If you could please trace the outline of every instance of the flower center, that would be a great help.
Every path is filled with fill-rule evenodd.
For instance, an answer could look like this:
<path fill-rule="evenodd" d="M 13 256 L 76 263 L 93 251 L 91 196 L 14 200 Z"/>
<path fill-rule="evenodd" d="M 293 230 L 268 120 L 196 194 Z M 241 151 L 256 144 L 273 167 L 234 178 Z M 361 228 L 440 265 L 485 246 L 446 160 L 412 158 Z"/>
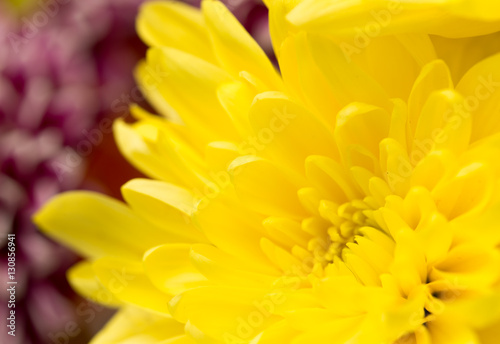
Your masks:
<path fill-rule="evenodd" d="M 317 220 L 317 225 L 322 227 L 321 234 L 310 240 L 308 249 L 313 253 L 315 262 L 320 264 L 324 267 L 333 262 L 335 257 L 342 259 L 342 252 L 344 248 L 348 247 L 350 243 L 354 243 L 357 236 L 362 235 L 360 229 L 366 226 L 377 227 L 375 222 L 370 217 L 372 210 L 366 203 L 361 200 L 355 200 L 339 205 L 333 202 L 323 200 L 320 204 L 319 211 L 321 216 L 321 220 Z"/>

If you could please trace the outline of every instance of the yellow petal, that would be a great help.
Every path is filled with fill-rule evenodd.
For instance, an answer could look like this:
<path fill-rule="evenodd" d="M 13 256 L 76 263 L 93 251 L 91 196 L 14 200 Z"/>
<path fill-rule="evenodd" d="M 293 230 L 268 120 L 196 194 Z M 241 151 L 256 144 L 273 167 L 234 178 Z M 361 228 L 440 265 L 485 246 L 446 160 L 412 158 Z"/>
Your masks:
<path fill-rule="evenodd" d="M 373 197 L 378 206 L 383 206 L 386 202 L 386 198 L 391 195 L 392 195 L 392 192 L 389 186 L 385 181 L 380 178 L 376 177 L 374 177 L 369 180 L 369 189 L 370 193 Z"/>
<path fill-rule="evenodd" d="M 289 325 L 287 321 L 283 320 L 276 323 L 268 327 L 251 341 L 250 344 L 265 344 L 286 343 L 290 342 L 296 336 L 297 332 L 294 328 Z"/>
<path fill-rule="evenodd" d="M 269 266 L 269 261 L 262 252 L 260 248 L 260 238 L 264 235 L 260 231 L 260 221 L 254 219 L 255 215 L 245 211 L 236 206 L 236 201 L 230 208 L 220 200 L 216 199 L 212 199 L 199 204 L 194 216 L 194 221 L 199 225 L 203 232 L 212 243 L 225 252 L 233 256 L 241 257 L 246 260 L 250 261 L 264 273 L 276 274 L 279 271 Z"/>
<path fill-rule="evenodd" d="M 145 99 L 153 106 L 158 113 L 160 115 L 171 120 L 176 123 L 183 123 L 179 115 L 162 96 L 158 88 L 168 74 L 159 69 L 155 70 L 148 65 L 146 61 L 142 60 L 137 65 L 134 71 L 134 77 L 142 94 L 143 94 Z M 116 111 L 121 110 L 126 111 L 128 110 L 127 106 L 120 106 L 121 100 L 116 100 L 112 105 L 112 109 Z M 131 104 L 130 109 L 135 107 L 138 105 Z"/>
<path fill-rule="evenodd" d="M 421 222 L 416 230 L 417 231 L 419 240 L 421 240 L 427 260 L 427 263 L 430 265 L 445 258 L 452 244 L 453 236 L 452 227 L 447 224 L 446 218 L 437 212 L 436 211 L 433 215 Z"/>
<path fill-rule="evenodd" d="M 300 33 L 289 37 L 283 42 L 281 49 L 282 52 L 279 60 L 281 73 L 283 77 L 285 84 L 289 86 L 296 96 L 303 100 L 308 109 L 315 109 L 314 113 L 326 123 L 331 129 L 335 124 L 333 118 L 333 114 L 336 110 L 340 110 L 340 106 L 335 100 L 335 94 L 322 72 L 318 67 L 309 50 L 307 37 L 304 33 Z"/>
<path fill-rule="evenodd" d="M 448 151 L 438 150 L 440 151 L 434 151 L 424 157 L 423 154 L 411 155 L 410 160 L 412 164 L 417 164 L 412 174 L 411 181 L 411 186 L 422 186 L 429 190 L 433 190 L 446 173 L 456 165 L 453 154 Z M 403 167 L 403 173 L 411 173 L 411 166 Z"/>
<path fill-rule="evenodd" d="M 350 250 L 353 253 L 363 260 L 365 264 L 367 263 L 376 271 L 377 275 L 380 275 L 384 273 L 388 272 L 389 267 L 392 262 L 392 255 L 380 244 L 365 237 L 361 236 L 355 236 L 355 243 L 348 243 L 347 246 Z M 376 280 L 375 285 L 380 285 L 379 277 L 377 276 Z"/>
<path fill-rule="evenodd" d="M 288 36 L 293 27 L 285 17 L 288 12 L 296 6 L 296 4 L 300 2 L 300 0 L 265 0 L 264 2 L 269 10 L 269 29 L 271 38 L 276 55 L 279 59 L 281 55 L 281 49 L 283 42 Z"/>
<path fill-rule="evenodd" d="M 252 133 L 251 126 L 248 117 L 248 112 L 251 106 L 253 99 L 256 94 L 256 90 L 251 88 L 243 82 L 236 81 L 236 82 L 227 83 L 220 86 L 217 91 L 218 98 L 221 104 L 233 122 L 241 137 L 246 137 Z"/>
<path fill-rule="evenodd" d="M 128 124 L 121 120 L 115 121 L 114 128 L 118 146 L 127 159 L 140 170 L 151 177 L 182 185 L 201 188 L 209 180 L 204 162 L 198 150 L 192 146 L 172 124 L 163 119 L 147 117 L 134 124 Z M 145 117 L 145 110 L 141 110 L 140 115 Z M 138 114 L 137 108 L 132 108 L 133 113 Z"/>
<path fill-rule="evenodd" d="M 234 144 L 230 142 L 224 141 L 215 141 L 210 143 L 206 146 L 205 153 L 205 158 L 208 166 L 212 171 L 216 173 L 225 172 L 229 166 L 230 163 L 239 155 L 238 151 L 238 147 Z"/>
<path fill-rule="evenodd" d="M 319 190 L 325 194 L 329 199 L 341 204 L 347 201 L 360 198 L 360 193 L 353 184 L 350 179 L 349 176 L 341 165 L 335 161 L 327 157 L 321 156 L 309 156 L 306 160 L 306 174 L 311 183 Z"/>
<path fill-rule="evenodd" d="M 207 284 L 206 279 L 191 263 L 189 257 L 189 253 L 191 249 L 191 245 L 187 244 L 166 244 L 152 249 L 147 252 L 144 257 L 144 266 L 145 272 L 153 284 L 159 289 L 171 295 L 175 295 L 189 289 Z"/>
<path fill-rule="evenodd" d="M 388 96 L 383 88 L 377 82 L 358 67 L 355 63 L 351 63 L 342 50 L 333 42 L 319 36 L 313 35 L 309 37 L 309 48 L 314 59 L 319 67 L 326 77 L 335 95 L 337 101 L 341 107 L 345 106 L 352 102 L 364 102 L 389 109 L 391 107 Z"/>
<path fill-rule="evenodd" d="M 190 254 L 192 264 L 205 276 L 211 281 L 218 283 L 232 286 L 249 287 L 257 287 L 261 288 L 272 285 L 276 277 L 264 274 L 253 266 L 251 262 L 245 262 L 218 249 L 218 248 L 208 245 L 199 244 L 192 247 Z"/>
<path fill-rule="evenodd" d="M 298 221 L 294 221 L 288 218 L 269 217 L 263 221 L 263 225 L 271 237 L 285 246 L 291 248 L 296 245 L 299 245 L 303 247 L 307 247 L 307 243 L 312 238 L 302 230 L 301 225 Z"/>
<path fill-rule="evenodd" d="M 137 125 L 129 125 L 119 119 L 114 122 L 113 129 L 115 139 L 121 153 L 132 165 L 145 174 L 153 178 L 168 181 L 182 183 L 175 174 L 171 173 L 171 169 L 166 161 L 163 160 L 157 150 L 152 147 L 148 144 L 146 139 L 139 129 Z"/>
<path fill-rule="evenodd" d="M 353 273 L 357 278 L 360 281 L 366 286 L 380 286 L 380 280 L 376 270 L 374 266 L 361 257 L 354 253 L 350 250 L 344 250 L 342 253 L 342 258 L 347 266 Z"/>
<path fill-rule="evenodd" d="M 433 195 L 439 210 L 451 220 L 460 216 L 471 216 L 480 213 L 489 203 L 492 200 L 494 187 L 494 175 L 490 168 L 481 163 L 475 162 L 467 166 L 462 167 L 450 180 L 444 181 L 435 188 Z"/>
<path fill-rule="evenodd" d="M 494 33 L 482 36 L 471 37 L 452 39 L 439 36 L 431 36 L 431 39 L 436 49 L 438 57 L 444 60 L 450 69 L 453 81 L 457 84 L 467 71 L 480 61 L 498 53 L 498 48 L 492 42 L 497 41 L 500 36 L 500 32 L 494 32 Z"/>
<path fill-rule="evenodd" d="M 362 166 L 374 172 L 375 167 L 367 165 L 356 159 L 356 156 L 350 151 L 350 147 L 354 146 L 358 146 L 365 151 L 369 155 L 375 157 L 379 157 L 379 145 L 381 141 L 389 135 L 390 121 L 390 116 L 385 110 L 369 105 L 361 103 L 352 103 L 339 112 L 337 119 L 337 125 L 335 129 L 335 138 L 343 159 L 351 166 Z"/>
<path fill-rule="evenodd" d="M 46 234 L 63 242 L 82 255 L 95 258 L 107 255 L 129 259 L 141 259 L 142 255 L 146 250 L 163 242 L 169 242 L 170 237 L 167 233 L 144 221 L 131 211 L 126 205 L 107 196 L 85 191 L 76 191 L 68 193 L 60 194 L 47 203 L 35 216 L 34 221 L 44 230 Z"/>
<path fill-rule="evenodd" d="M 431 280 L 438 280 L 443 279 L 452 283 L 453 287 L 459 290 L 470 288 L 480 289 L 489 287 L 495 283 L 500 278 L 500 272 L 498 268 L 500 261 L 500 253 L 493 249 L 488 249 L 476 244 L 462 244 L 451 249 L 445 259 L 436 265 L 430 276 Z"/>
<path fill-rule="evenodd" d="M 433 344 L 481 344 L 477 336 L 473 330 L 464 326 L 456 326 L 456 323 L 436 320 L 428 323 L 427 326 L 431 335 L 432 341 Z"/>
<path fill-rule="evenodd" d="M 366 302 L 368 289 L 363 287 L 363 285 L 357 281 L 355 277 L 351 274 L 350 276 L 335 276 L 321 281 L 317 289 L 317 296 L 321 303 L 332 312 L 337 315 L 343 317 L 360 315 L 366 311 L 367 307 L 367 303 Z M 358 300 L 355 302 L 352 300 Z"/>
<path fill-rule="evenodd" d="M 407 123 L 409 115 L 408 112 L 408 107 L 404 101 L 397 99 L 393 101 L 394 107 L 391 116 L 391 120 L 389 133 L 389 137 L 395 140 L 405 149 L 407 149 L 408 143 L 407 141 L 408 137 L 408 127 Z"/>
<path fill-rule="evenodd" d="M 456 154 L 462 153 L 469 146 L 471 131 L 471 119 L 469 114 L 462 111 L 457 107 L 463 104 L 463 99 L 461 95 L 456 92 L 448 90 L 434 92 L 428 99 L 422 109 L 417 125 L 411 148 L 410 159 L 416 155 L 421 156 L 425 156 L 435 149 L 447 149 Z"/>
<path fill-rule="evenodd" d="M 121 306 L 122 302 L 118 299 L 100 283 L 94 271 L 90 262 L 86 261 L 82 261 L 73 266 L 68 270 L 67 275 L 68 281 L 73 289 L 86 298 L 98 303 L 113 307 Z"/>
<path fill-rule="evenodd" d="M 473 298 L 461 297 L 462 291 L 460 290 L 450 290 L 448 294 L 455 294 L 455 299 L 451 299 L 452 302 L 448 302 L 442 316 L 452 321 L 472 327 L 475 329 L 483 329 L 496 324 L 498 327 L 498 322 L 500 318 L 500 294 L 497 290 L 484 292 Z"/>
<path fill-rule="evenodd" d="M 408 296 L 426 280 L 427 276 L 427 267 L 425 259 L 425 255 L 420 245 L 415 245 L 416 242 L 414 233 L 409 231 L 400 231 L 396 242 L 397 242 L 394 255 L 394 260 L 391 268 L 391 272 L 396 278 L 402 291 Z"/>
<path fill-rule="evenodd" d="M 441 60 L 435 60 L 424 66 L 421 71 L 417 79 L 414 83 L 408 102 L 409 112 L 408 123 L 412 136 L 415 132 L 417 127 L 419 117 L 422 112 L 422 109 L 425 103 L 431 94 L 436 91 L 446 89 L 453 89 L 453 82 L 452 82 L 449 69 L 446 63 Z"/>
<path fill-rule="evenodd" d="M 306 30 L 339 36 L 345 36 L 364 35 L 364 40 L 372 40 L 375 36 L 399 33 L 427 33 L 456 38 L 488 34 L 499 30 L 500 22 L 499 8 L 497 3 L 486 0 L 445 1 L 389 2 L 378 0 L 367 2 L 361 2 L 354 0 L 338 2 L 333 2 L 326 0 L 307 0 L 302 2 L 291 11 L 287 17 L 292 23 Z"/>
<path fill-rule="evenodd" d="M 210 0 L 206 0 L 202 2 L 202 10 L 216 55 L 222 66 L 234 76 L 238 76 L 241 71 L 246 71 L 264 81 L 271 89 L 278 90 L 281 88 L 281 81 L 273 66 L 265 54 L 259 46 L 232 14 L 221 2 Z"/>
<path fill-rule="evenodd" d="M 408 99 L 413 83 L 417 77 L 422 66 L 426 63 L 436 58 L 432 43 L 427 35 L 402 35 L 398 36 L 390 36 L 378 37 L 372 40 L 363 50 L 356 47 L 356 41 L 343 40 L 341 44 L 345 54 L 354 59 L 356 63 L 375 80 L 379 83 L 391 98 Z M 352 56 L 355 52 L 360 57 Z M 351 46 L 346 45 L 352 42 Z"/>
<path fill-rule="evenodd" d="M 483 344 L 496 344 L 498 340 L 499 337 L 500 339 L 500 323 L 499 323 L 494 324 L 494 325 L 484 329 L 482 329 L 478 331 L 478 335 L 480 339 L 480 343 Z"/>
<path fill-rule="evenodd" d="M 171 300 L 169 307 L 175 319 L 182 322 L 188 322 L 207 335 L 224 342 L 227 337 L 237 338 L 244 343 L 249 341 L 265 328 L 276 321 L 277 317 L 272 314 L 276 301 L 283 302 L 283 298 L 273 301 L 261 291 L 240 288 L 218 287 L 202 287 L 186 291 Z M 213 315 L 207 316 L 207 312 Z"/>
<path fill-rule="evenodd" d="M 124 198 L 136 214 L 149 221 L 158 227 L 163 229 L 172 236 L 171 242 L 202 242 L 207 240 L 200 231 L 193 226 L 190 218 L 197 202 L 192 193 L 187 190 L 177 186 L 163 182 L 144 179 L 133 179 L 122 186 L 122 193 Z"/>
<path fill-rule="evenodd" d="M 313 329 L 297 336 L 291 343 L 296 344 L 321 343 L 323 341 L 333 344 L 342 344 L 348 342 L 356 334 L 359 329 L 360 323 L 361 322 L 359 317 L 343 317 L 330 321 L 326 323 L 320 324 Z"/>
<path fill-rule="evenodd" d="M 179 336 L 183 334 L 183 324 L 178 323 L 170 317 L 157 315 L 134 307 L 129 306 L 122 309 L 116 314 L 90 343 L 93 344 L 124 344 L 128 343 L 147 344 L 155 344 L 167 339 Z"/>
<path fill-rule="evenodd" d="M 157 47 L 167 46 L 181 50 L 210 62 L 215 61 L 215 57 L 208 40 L 209 39 L 203 17 L 200 11 L 191 6 L 181 2 L 158 2 L 146 2 L 141 8 L 137 20 L 137 31 L 142 40 L 149 45 Z M 168 23 L 168 28 L 164 29 L 164 23 Z"/>
<path fill-rule="evenodd" d="M 473 142 L 479 139 L 499 132 L 500 126 L 497 116 L 491 115 L 499 110 L 500 93 L 499 89 L 500 83 L 500 69 L 497 67 L 500 60 L 500 53 L 479 62 L 466 73 L 457 86 L 457 90 L 465 97 L 462 106 L 462 111 L 471 113 L 472 119 L 472 134 L 471 141 Z"/>
<path fill-rule="evenodd" d="M 291 100 L 285 94 L 274 92 L 269 92 L 258 95 L 255 99 L 249 114 L 250 121 L 254 130 L 253 144 L 255 152 L 247 153 L 254 155 L 258 153 L 284 164 L 290 167 L 291 173 L 304 175 L 304 162 L 307 156 L 314 155 L 336 156 L 336 148 L 330 131 L 308 111 Z M 301 177 L 292 175 L 296 179 L 300 181 Z"/>
<path fill-rule="evenodd" d="M 401 196 L 405 196 L 409 189 L 410 185 L 411 170 L 408 169 L 410 162 L 406 149 L 398 142 L 390 138 L 388 138 L 381 141 L 380 146 L 380 159 L 382 174 L 385 178 L 389 186 L 394 193 Z"/>
<path fill-rule="evenodd" d="M 266 238 L 261 238 L 261 246 L 262 250 L 273 264 L 274 264 L 287 275 L 292 273 L 297 268 L 301 267 L 301 261 L 290 253 L 274 243 L 270 240 Z"/>
<path fill-rule="evenodd" d="M 460 217 L 449 223 L 453 226 L 455 235 L 463 241 L 474 242 L 478 242 L 482 247 L 487 248 L 495 247 L 500 244 L 500 232 L 497 225 L 498 215 L 500 212 L 500 204 L 497 202 L 480 212 L 476 216 L 464 217 Z M 475 228 L 475 231 L 471 231 L 470 228 Z"/>
<path fill-rule="evenodd" d="M 217 90 L 221 85 L 234 80 L 226 71 L 197 57 L 173 48 L 150 48 L 147 55 L 148 65 L 154 69 L 159 69 L 165 76 L 158 86 L 158 90 L 165 99 L 179 115 L 187 126 L 199 135 L 200 139 L 207 139 L 211 141 L 225 139 L 233 139 L 237 138 L 235 128 L 226 112 L 218 101 Z M 196 94 L 197 102 L 190 101 L 192 95 Z M 217 120 L 218 126 L 210 125 Z M 210 116 L 202 115 L 210 112 Z"/>
<path fill-rule="evenodd" d="M 127 261 L 108 257 L 104 257 L 97 260 L 91 265 L 101 284 L 108 290 L 118 299 L 125 303 L 133 305 L 162 314 L 169 314 L 167 305 L 171 297 L 157 289 L 151 282 L 145 274 L 141 263 Z"/>
<path fill-rule="evenodd" d="M 190 337 L 186 335 L 181 335 L 167 340 L 160 343 L 158 344 L 195 344 L 196 342 Z"/>
<path fill-rule="evenodd" d="M 284 216 L 292 218 L 299 218 L 306 215 L 306 213 L 301 205 L 297 196 L 297 186 L 288 180 L 287 176 L 269 161 L 251 156 L 244 156 L 236 159 L 232 162 L 229 169 L 233 176 L 233 183 L 236 191 L 242 201 L 250 208 L 255 211 L 271 216 Z"/>

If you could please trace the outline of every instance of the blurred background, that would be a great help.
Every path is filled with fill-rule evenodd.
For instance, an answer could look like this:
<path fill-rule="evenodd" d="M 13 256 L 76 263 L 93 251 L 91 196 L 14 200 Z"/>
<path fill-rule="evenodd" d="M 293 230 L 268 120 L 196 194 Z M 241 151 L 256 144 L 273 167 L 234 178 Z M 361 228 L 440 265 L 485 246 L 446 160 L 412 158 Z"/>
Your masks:
<path fill-rule="evenodd" d="M 139 103 L 147 107 L 132 78 L 134 65 L 144 56 L 146 48 L 135 34 L 135 19 L 139 6 L 147 0 L 0 0 L 0 274 L 0 319 L 8 318 L 7 235 L 16 234 L 16 337 L 8 336 L 3 319 L 0 334 L 0 344 L 67 344 L 88 343 L 93 334 L 101 328 L 113 311 L 91 303 L 74 294 L 66 281 L 65 271 L 81 258 L 42 235 L 31 222 L 31 215 L 54 195 L 60 192 L 77 189 L 94 190 L 120 199 L 119 187 L 128 180 L 140 176 L 120 155 L 114 142 L 111 127 L 112 120 L 119 117 L 131 121 L 127 108 L 130 103 Z M 226 0 L 226 4 L 269 55 L 272 55 L 267 23 L 267 10 L 259 0 Z M 200 1 L 190 1 L 191 5 L 198 6 Z"/>

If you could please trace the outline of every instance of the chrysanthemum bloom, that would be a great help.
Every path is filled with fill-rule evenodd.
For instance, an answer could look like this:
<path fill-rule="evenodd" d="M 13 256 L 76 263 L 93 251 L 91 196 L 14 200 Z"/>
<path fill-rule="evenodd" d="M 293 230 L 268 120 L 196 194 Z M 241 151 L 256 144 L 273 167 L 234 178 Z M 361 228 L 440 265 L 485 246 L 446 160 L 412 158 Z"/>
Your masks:
<path fill-rule="evenodd" d="M 220 3 L 206 0 L 199 11 L 178 3 L 163 2 L 144 5 L 136 27 L 150 48 L 146 60 L 137 67 L 136 76 L 160 117 L 133 106 L 136 123 L 115 122 L 116 139 L 124 155 L 151 179 L 132 180 L 121 188 L 126 204 L 91 192 L 68 193 L 52 200 L 35 219 L 51 235 L 89 258 L 69 272 L 70 281 L 81 294 L 121 310 L 93 343 L 294 343 L 407 343 L 496 344 L 500 334 L 500 183 L 500 123 L 497 119 L 500 99 L 500 54 L 480 59 L 456 81 L 452 80 L 461 74 L 439 59 L 437 44 L 427 34 L 460 37 L 493 34 L 499 26 L 491 11 L 496 5 L 486 1 L 387 3 L 402 6 L 389 17 L 400 25 L 372 37 L 369 44 L 349 51 L 355 32 L 336 32 L 337 26 L 361 25 L 380 13 L 387 2 L 311 1 L 301 3 L 269 1 L 271 33 L 282 75 L 277 73 L 258 46 Z M 475 51 L 463 51 L 464 59 Z"/>

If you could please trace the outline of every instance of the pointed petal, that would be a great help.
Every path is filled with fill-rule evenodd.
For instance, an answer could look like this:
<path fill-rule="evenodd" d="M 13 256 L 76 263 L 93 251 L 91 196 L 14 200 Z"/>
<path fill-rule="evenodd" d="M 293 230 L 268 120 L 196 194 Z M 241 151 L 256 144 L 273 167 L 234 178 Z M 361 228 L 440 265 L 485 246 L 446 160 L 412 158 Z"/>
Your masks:
<path fill-rule="evenodd" d="M 299 218 L 306 215 L 306 213 L 301 205 L 297 196 L 298 187 L 291 182 L 285 173 L 269 161 L 252 156 L 245 156 L 235 159 L 230 165 L 229 170 L 233 178 L 233 183 L 236 191 L 243 203 L 253 210 L 269 216 L 283 216 L 291 218 Z"/>
<path fill-rule="evenodd" d="M 202 242 L 206 240 L 201 232 L 193 226 L 190 218 L 197 202 L 192 193 L 185 189 L 168 183 L 146 179 L 133 179 L 122 186 L 122 193 L 125 200 L 135 212 L 158 227 L 163 229 L 172 236 L 172 242 Z"/>
<path fill-rule="evenodd" d="M 137 30 L 139 35 L 144 42 L 151 46 L 158 47 L 167 46 L 178 49 L 199 57 L 209 62 L 214 62 L 215 58 L 212 48 L 208 40 L 209 39 L 203 17 L 201 12 L 190 5 L 180 2 L 167 1 L 169 2 L 148 2 L 142 5 L 137 20 Z M 168 23 L 168 28 L 164 29 L 164 23 Z"/>
<path fill-rule="evenodd" d="M 118 307 L 123 303 L 118 299 L 108 290 L 101 284 L 92 267 L 92 263 L 87 261 L 83 261 L 76 264 L 69 269 L 67 273 L 68 281 L 73 289 L 86 298 L 91 300 L 97 303 L 112 307 Z"/>
<path fill-rule="evenodd" d="M 114 258 L 104 257 L 93 262 L 92 267 L 101 284 L 118 299 L 125 303 L 137 306 L 142 308 L 148 310 L 162 314 L 169 314 L 167 305 L 171 297 L 156 288 L 145 274 L 142 264 L 138 262 L 132 262 Z"/>
<path fill-rule="evenodd" d="M 222 66 L 234 76 L 238 76 L 241 71 L 246 71 L 265 82 L 271 89 L 278 90 L 281 88 L 281 80 L 270 61 L 260 47 L 231 13 L 221 2 L 208 0 L 202 1 L 202 10 L 210 35 L 214 50 Z"/>
<path fill-rule="evenodd" d="M 161 316 L 130 306 L 120 310 L 107 324 L 89 344 L 123 344 L 127 343 L 148 344 L 156 344 L 169 338 L 176 337 L 183 334 L 183 325 L 174 320 L 170 317 Z"/>
<path fill-rule="evenodd" d="M 152 249 L 147 252 L 144 257 L 144 268 L 146 274 L 154 285 L 160 290 L 168 294 L 176 295 L 186 290 L 197 287 L 202 286 L 207 284 L 206 278 L 191 264 L 189 257 L 189 253 L 191 249 L 191 245 L 187 244 L 167 244 Z"/>
<path fill-rule="evenodd" d="M 44 230 L 46 234 L 66 244 L 82 255 L 95 258 L 106 256 L 120 257 L 128 259 L 141 259 L 142 255 L 146 250 L 159 244 L 171 240 L 169 234 L 144 221 L 139 217 L 126 205 L 107 196 L 85 191 L 75 191 L 58 195 L 49 201 L 35 216 L 35 222 Z"/>

